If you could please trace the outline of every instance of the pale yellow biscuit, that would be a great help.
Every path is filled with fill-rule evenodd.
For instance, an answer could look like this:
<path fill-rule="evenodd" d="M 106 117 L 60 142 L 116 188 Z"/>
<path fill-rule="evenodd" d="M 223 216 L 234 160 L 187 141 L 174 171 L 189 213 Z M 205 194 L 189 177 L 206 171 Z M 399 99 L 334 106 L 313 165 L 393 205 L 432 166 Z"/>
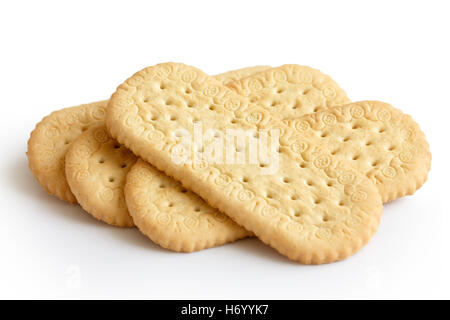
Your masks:
<path fill-rule="evenodd" d="M 343 163 L 338 163 L 333 155 L 319 152 L 313 154 L 313 159 L 302 158 L 302 151 L 315 143 L 304 139 L 299 129 L 286 126 L 274 117 L 264 107 L 249 103 L 248 99 L 233 92 L 199 70 L 182 64 L 168 63 L 147 68 L 137 73 L 118 88 L 110 100 L 106 119 L 108 128 L 113 137 L 128 147 L 136 154 L 153 164 L 160 170 L 182 182 L 184 186 L 195 192 L 211 204 L 235 220 L 238 224 L 255 233 L 260 239 L 291 259 L 304 263 L 325 263 L 343 259 L 354 253 L 367 243 L 376 231 L 380 221 L 382 206 L 380 195 L 371 181 Z M 172 161 L 172 148 L 178 145 L 177 129 L 183 128 L 192 134 L 193 122 L 202 121 L 204 131 L 214 129 L 221 131 L 231 128 L 249 130 L 269 128 L 281 130 L 279 161 L 279 169 L 275 175 L 261 175 L 261 166 L 265 163 L 243 165 L 209 164 L 203 161 L 179 166 Z M 303 168 L 299 165 L 304 162 L 308 164 Z"/>
<path fill-rule="evenodd" d="M 265 71 L 271 68 L 270 66 L 254 66 L 252 67 L 248 67 L 240 69 L 230 71 L 217 75 L 214 76 L 216 80 L 220 82 L 224 85 L 226 85 L 232 82 L 234 82 L 252 75 L 261 72 Z"/>
<path fill-rule="evenodd" d="M 37 124 L 36 128 L 31 134 L 28 144 L 28 152 L 29 166 L 35 177 L 42 186 L 46 189 L 48 193 L 71 203 L 76 203 L 76 200 L 67 183 L 64 170 L 64 159 L 67 149 L 72 141 L 82 132 L 92 125 L 96 125 L 104 121 L 104 117 L 107 101 L 101 101 L 99 102 L 84 104 L 79 106 L 66 108 L 52 113 Z M 269 68 L 264 66 L 256 66 L 230 71 L 216 76 L 224 84 Z"/>
<path fill-rule="evenodd" d="M 72 203 L 76 203 L 76 200 L 70 189 L 65 176 L 64 167 L 64 159 L 66 152 L 72 141 L 91 126 L 104 123 L 104 119 L 107 101 L 97 102 L 63 109 L 52 113 L 40 122 L 30 136 L 27 153 L 30 169 L 37 180 L 46 190 L 49 194 L 54 195 L 63 200 Z"/>
<path fill-rule="evenodd" d="M 431 155 L 423 133 L 411 117 L 394 108 L 388 104 L 376 101 L 363 101 L 332 108 L 327 111 L 286 121 L 287 126 L 300 128 L 306 140 L 315 141 L 312 147 L 303 151 L 302 156 L 308 159 L 313 158 L 313 153 L 318 151 L 333 154 L 338 162 L 348 163 L 352 168 L 366 175 L 376 184 L 385 202 L 404 195 L 413 193 L 426 179 L 430 166 Z M 139 229 L 154 241 L 166 248 L 177 251 L 201 250 L 210 246 L 223 244 L 225 239 L 235 240 L 245 235 L 245 229 L 230 225 L 218 224 L 218 211 L 208 206 L 197 196 L 190 192 L 184 193 L 181 185 L 158 171 L 150 165 L 142 161 L 133 167 L 132 172 L 127 178 L 126 198 L 129 209 Z M 301 162 L 300 167 L 306 167 L 309 163 Z"/>
<path fill-rule="evenodd" d="M 159 224 L 158 220 L 147 221 L 146 219 L 139 219 L 138 226 L 143 233 L 148 235 L 152 240 L 166 248 L 176 251 L 186 251 L 199 250 L 214 246 L 223 244 L 225 236 L 230 242 L 242 238 L 243 234 L 249 234 L 244 229 L 232 224 L 225 233 L 220 229 L 225 227 L 222 224 L 217 227 L 208 221 L 214 221 L 214 217 L 209 214 L 199 214 L 187 211 L 177 215 L 179 208 L 188 207 L 198 207 L 200 199 L 196 195 L 193 200 L 189 200 L 189 196 L 191 192 L 184 194 L 177 193 L 179 188 L 172 189 L 164 189 L 165 194 L 167 194 L 171 197 L 178 196 L 184 199 L 182 204 L 174 209 L 169 209 L 172 213 L 173 217 L 178 217 L 182 220 L 187 219 L 195 219 L 192 221 L 199 221 L 199 225 L 191 229 L 184 229 L 182 224 L 177 224 L 177 228 L 186 232 L 172 232 L 166 229 L 165 224 Z M 229 84 L 244 78 L 251 76 L 259 78 L 271 78 L 271 74 L 287 74 L 290 80 L 300 75 L 298 74 L 304 72 L 300 77 L 307 79 L 309 77 L 316 82 L 323 83 L 325 79 L 329 80 L 329 77 L 323 75 L 316 70 L 306 67 L 291 65 L 273 68 L 271 72 L 262 74 L 261 72 L 267 71 L 272 68 L 265 66 L 256 66 L 228 72 L 215 76 L 215 79 L 219 81 L 223 84 Z M 321 97 L 324 97 L 320 91 L 318 95 L 312 90 L 306 95 L 299 95 L 300 90 L 304 90 L 313 88 L 307 82 L 303 81 L 287 84 L 283 83 L 282 77 L 275 77 L 279 85 L 283 86 L 287 89 L 276 93 L 278 98 L 282 97 L 285 101 L 293 101 L 298 105 L 298 97 L 313 104 L 313 100 L 318 106 L 304 103 L 302 108 L 294 108 L 294 115 L 301 115 L 308 110 L 308 106 L 316 110 L 325 108 L 326 104 L 322 102 Z M 132 200 L 128 200 L 128 206 L 134 207 L 130 212 L 136 212 L 135 216 L 142 217 L 142 213 L 139 209 L 145 210 L 149 209 L 138 205 Z M 337 101 L 339 102 L 348 100 L 342 90 L 338 89 Z M 189 234 L 193 229 L 196 235 L 204 235 L 196 239 Z M 129 187 L 129 194 L 133 194 L 135 188 Z M 147 189 L 155 192 L 159 190 L 152 190 L 149 185 L 144 185 Z M 135 166 L 144 171 L 144 166 Z M 267 80 L 262 84 L 268 85 Z M 136 191 L 141 196 L 142 192 Z M 214 213 L 218 210 L 211 209 Z M 251 82 L 247 78 L 246 83 Z M 331 79 L 330 83 L 335 83 Z"/>
<path fill-rule="evenodd" d="M 128 175 L 125 190 L 126 202 L 133 219 L 140 231 L 146 235 L 156 243 L 167 249 L 180 252 L 191 252 L 225 244 L 252 235 L 248 231 L 236 224 L 224 214 L 211 207 L 198 196 L 192 192 L 184 188 L 181 184 L 142 160 L 138 160 Z"/>
<path fill-rule="evenodd" d="M 285 124 L 304 130 L 307 137 L 312 138 L 319 134 L 323 139 L 316 142 L 321 145 L 326 144 L 341 160 L 352 159 L 349 163 L 359 171 L 364 173 L 377 185 L 384 203 L 406 195 L 412 194 L 425 182 L 430 166 L 431 157 L 428 144 L 423 133 L 413 119 L 400 111 L 380 102 L 360 102 L 356 105 L 332 111 L 339 117 L 338 112 L 352 108 L 355 115 L 350 121 L 348 117 L 336 126 L 322 127 L 320 119 L 324 115 L 317 112 L 329 109 L 332 105 L 341 105 L 348 100 L 345 94 L 332 80 L 311 68 L 293 65 L 287 65 L 251 75 L 246 78 L 226 84 L 233 90 L 249 99 L 284 120 Z M 401 161 L 399 155 L 403 150 L 412 157 L 407 162 Z M 311 114 L 306 118 L 299 119 L 298 115 Z"/>
<path fill-rule="evenodd" d="M 285 124 L 300 131 L 305 140 L 314 141 L 302 153 L 303 159 L 313 159 L 315 153 L 324 151 L 332 155 L 339 162 L 345 163 L 355 170 L 364 174 L 377 186 L 383 202 L 387 202 L 403 196 L 412 194 L 423 185 L 427 178 L 431 163 L 431 155 L 428 144 L 423 133 L 416 122 L 408 115 L 386 103 L 375 101 L 360 101 L 313 114 L 307 115 L 297 119 L 285 120 Z"/>
<path fill-rule="evenodd" d="M 96 218 L 109 224 L 121 227 L 129 227 L 134 226 L 133 220 L 129 214 L 125 201 L 123 191 L 125 184 L 127 174 L 137 159 L 135 155 L 130 151 L 111 138 L 107 132 L 104 124 L 102 124 L 91 128 L 79 136 L 71 145 L 65 157 L 65 167 L 67 180 L 72 191 L 80 205 L 89 213 Z"/>
<path fill-rule="evenodd" d="M 327 109 L 331 107 L 345 104 L 351 102 L 344 90 L 330 77 L 315 69 L 306 66 L 292 65 L 284 65 L 279 67 L 259 72 L 237 81 L 228 83 L 227 86 L 239 94 L 248 97 L 249 101 L 257 104 L 282 119 L 296 118 L 303 115 Z"/>

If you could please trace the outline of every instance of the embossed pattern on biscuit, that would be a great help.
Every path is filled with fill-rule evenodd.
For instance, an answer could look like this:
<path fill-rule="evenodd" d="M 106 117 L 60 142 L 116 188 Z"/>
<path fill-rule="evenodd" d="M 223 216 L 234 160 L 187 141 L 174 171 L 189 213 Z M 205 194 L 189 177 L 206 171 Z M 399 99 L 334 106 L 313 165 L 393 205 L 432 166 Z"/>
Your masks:
<path fill-rule="evenodd" d="M 216 80 L 218 80 L 222 85 L 226 85 L 232 82 L 234 82 L 252 75 L 258 73 L 263 72 L 272 68 L 269 66 L 254 66 L 252 67 L 248 67 L 240 69 L 230 71 L 220 74 L 214 76 Z"/>
<path fill-rule="evenodd" d="M 431 163 L 431 155 L 428 144 L 423 133 L 416 122 L 409 116 L 388 104 L 377 101 L 361 101 L 319 112 L 296 119 L 284 120 L 285 124 L 300 131 L 303 139 L 312 143 L 293 146 L 292 150 L 301 154 L 302 158 L 312 160 L 317 158 L 317 154 L 333 155 L 334 162 L 328 166 L 328 171 L 340 163 L 344 163 L 353 169 L 364 174 L 377 186 L 384 203 L 403 196 L 412 194 L 423 185 L 427 178 Z M 300 164 L 301 167 L 307 167 L 306 162 Z"/>
<path fill-rule="evenodd" d="M 49 194 L 54 195 L 63 200 L 72 203 L 76 203 L 76 199 L 72 193 L 67 182 L 64 170 L 64 158 L 67 150 L 72 142 L 83 132 L 89 128 L 100 123 L 104 123 L 107 101 L 98 102 L 67 108 L 53 112 L 36 125 L 35 129 L 31 134 L 28 143 L 28 149 L 27 153 L 30 169 L 37 180 L 45 189 Z"/>
<path fill-rule="evenodd" d="M 319 111 L 327 109 L 331 107 L 345 104 L 350 102 L 344 90 L 329 76 L 324 74 L 318 70 L 309 67 L 296 65 L 283 65 L 283 66 L 259 72 L 237 81 L 228 83 L 227 86 L 239 94 L 249 98 L 250 102 L 260 105 L 273 114 L 282 119 L 294 118 Z"/>
<path fill-rule="evenodd" d="M 334 164 L 341 162 L 350 164 L 351 168 L 366 175 L 376 184 L 385 202 L 403 195 L 413 193 L 426 179 L 430 164 L 431 157 L 425 137 L 416 123 L 408 116 L 388 104 L 376 101 L 361 101 L 298 118 L 285 122 L 289 127 L 298 127 L 307 141 L 315 141 L 315 145 L 294 144 L 291 149 L 306 159 L 314 159 L 314 153 L 323 153 L 332 154 L 336 160 Z M 155 242 L 171 250 L 189 252 L 234 241 L 250 234 L 229 219 L 227 225 L 210 223 L 224 216 L 208 206 L 203 200 L 148 164 L 141 160 L 127 177 L 126 197 L 129 210 L 140 230 Z M 327 164 L 328 157 L 316 158 L 318 166 Z M 351 177 L 350 173 L 339 178 L 339 182 L 345 184 Z M 184 220 L 198 222 L 185 229 Z M 298 165 L 302 168 L 307 168 L 308 162 L 302 162 Z M 221 184 L 227 183 L 227 179 L 219 178 Z"/>
<path fill-rule="evenodd" d="M 263 107 L 249 103 L 248 99 L 233 92 L 199 70 L 182 64 L 168 63 L 147 68 L 137 73 L 118 88 L 111 98 L 107 114 L 107 125 L 111 134 L 135 153 L 176 179 L 208 201 L 213 206 L 224 212 L 245 228 L 254 232 L 260 239 L 291 259 L 304 263 L 323 263 L 341 260 L 353 254 L 366 244 L 376 231 L 379 224 L 382 211 L 381 199 L 372 181 L 342 163 L 334 164 L 334 156 L 325 154 L 315 154 L 315 159 L 305 159 L 296 150 L 301 150 L 306 142 L 297 128 L 288 127 L 276 119 Z M 280 168 L 276 175 L 260 175 L 260 165 L 223 165 L 200 163 L 178 166 L 171 161 L 171 149 L 177 145 L 176 130 L 180 128 L 191 130 L 195 121 L 202 121 L 205 130 L 212 128 L 219 130 L 234 128 L 244 129 L 277 128 L 282 132 L 279 158 Z M 299 166 L 304 162 L 309 163 L 305 169 Z"/>
<path fill-rule="evenodd" d="M 70 145 L 82 132 L 86 130 L 92 125 L 97 125 L 104 121 L 106 106 L 108 101 L 101 101 L 68 108 L 56 111 L 42 120 L 31 134 L 28 144 L 28 152 L 29 166 L 33 174 L 40 184 L 45 188 L 48 193 L 73 204 L 77 202 L 67 183 L 64 168 L 64 158 L 67 150 Z M 265 66 L 255 66 L 236 70 L 229 71 L 216 76 L 222 84 L 226 84 L 256 72 L 259 72 L 270 68 Z"/>
<path fill-rule="evenodd" d="M 65 161 L 66 165 L 65 167 L 67 179 L 71 189 L 79 203 L 86 211 L 96 218 L 109 224 L 121 227 L 132 227 L 134 224 L 132 219 L 128 212 L 124 197 L 124 188 L 127 174 L 137 159 L 135 155 L 130 151 L 111 138 L 107 132 L 104 124 L 92 127 L 77 138 L 72 144 L 67 152 Z"/>
<path fill-rule="evenodd" d="M 224 214 L 211 207 L 198 196 L 185 188 L 178 182 L 159 171 L 144 161 L 140 159 L 132 168 L 128 175 L 125 190 L 126 202 L 134 221 L 141 232 L 148 236 L 151 240 L 165 248 L 180 252 L 190 252 L 222 245 L 252 235 L 250 232 L 239 226 Z"/>

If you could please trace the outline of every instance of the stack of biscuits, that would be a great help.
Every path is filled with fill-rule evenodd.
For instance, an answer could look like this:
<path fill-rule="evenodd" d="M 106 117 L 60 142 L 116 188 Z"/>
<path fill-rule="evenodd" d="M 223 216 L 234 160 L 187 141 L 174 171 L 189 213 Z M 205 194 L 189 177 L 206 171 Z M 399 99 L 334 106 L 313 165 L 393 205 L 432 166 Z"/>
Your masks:
<path fill-rule="evenodd" d="M 164 63 L 141 70 L 122 83 L 108 100 L 67 108 L 54 112 L 38 123 L 28 142 L 29 166 L 35 177 L 48 193 L 73 204 L 79 203 L 83 209 L 97 219 L 118 227 L 136 227 L 153 241 L 163 247 L 178 252 L 190 252 L 222 245 L 247 237 L 255 236 L 290 259 L 303 264 L 320 264 L 338 261 L 350 256 L 366 245 L 378 229 L 384 203 L 414 193 L 426 181 L 431 161 L 429 146 L 417 123 L 408 115 L 386 103 L 378 101 L 351 102 L 346 93 L 330 76 L 310 67 L 295 65 L 249 67 L 210 77 L 200 70 L 180 63 Z"/>

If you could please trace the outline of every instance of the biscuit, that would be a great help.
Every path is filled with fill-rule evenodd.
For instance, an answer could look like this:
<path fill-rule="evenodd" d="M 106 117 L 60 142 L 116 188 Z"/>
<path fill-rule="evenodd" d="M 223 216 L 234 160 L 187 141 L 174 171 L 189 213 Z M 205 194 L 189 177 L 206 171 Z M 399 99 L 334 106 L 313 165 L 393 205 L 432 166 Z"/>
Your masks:
<path fill-rule="evenodd" d="M 65 159 L 65 167 L 67 180 L 70 187 L 78 202 L 86 211 L 99 220 L 103 221 L 111 225 L 122 227 L 132 227 L 134 224 L 132 219 L 128 212 L 124 197 L 124 187 L 127 174 L 137 159 L 134 154 L 111 138 L 107 132 L 104 124 L 92 127 L 82 134 L 72 143 L 67 152 Z"/>
<path fill-rule="evenodd" d="M 267 70 L 271 68 L 270 66 L 255 66 L 251 67 L 248 67 L 240 69 L 230 71 L 220 74 L 214 76 L 216 80 L 217 80 L 223 84 L 221 85 L 226 85 L 228 84 L 250 76 L 254 74 L 262 72 Z"/>
<path fill-rule="evenodd" d="M 298 117 L 330 108 L 330 107 L 342 105 L 351 102 L 344 90 L 332 79 L 318 70 L 306 66 L 292 65 L 283 65 L 283 66 L 259 72 L 242 79 L 227 84 L 228 87 L 239 94 L 248 98 L 250 102 L 255 103 L 263 107 L 268 111 L 282 119 L 289 119 Z"/>
<path fill-rule="evenodd" d="M 424 135 L 417 124 L 408 116 L 388 104 L 376 101 L 362 101 L 305 116 L 284 122 L 291 127 L 298 127 L 307 140 L 316 141 L 313 147 L 301 155 L 306 158 L 312 158 L 315 151 L 327 152 L 334 155 L 337 160 L 348 163 L 353 169 L 366 175 L 376 184 L 384 202 L 408 194 L 412 194 L 426 179 L 430 166 L 431 155 Z M 142 160 L 133 167 L 127 178 L 126 199 L 129 210 L 138 228 L 155 242 L 166 248 L 176 251 L 186 251 L 199 250 L 224 243 L 224 237 L 232 242 L 244 236 L 245 229 L 229 224 L 225 232 L 224 225 L 219 224 L 220 229 L 216 227 L 218 211 L 208 206 L 197 196 L 189 191 L 183 194 L 184 188 Z M 301 162 L 300 167 L 306 167 L 308 162 Z M 404 156 L 412 152 L 410 156 Z"/>
<path fill-rule="evenodd" d="M 246 237 L 253 235 L 235 223 L 224 214 L 211 207 L 197 195 L 186 189 L 178 182 L 159 171 L 146 162 L 140 159 L 132 168 L 126 179 L 125 196 L 128 207 L 133 219 L 140 231 L 162 247 L 179 252 L 191 252 L 221 245 Z"/>
<path fill-rule="evenodd" d="M 66 108 L 52 113 L 37 124 L 36 128 L 31 134 L 28 144 L 28 152 L 29 166 L 33 174 L 38 181 L 46 190 L 49 194 L 54 195 L 63 200 L 75 204 L 76 200 L 67 183 L 64 168 L 64 160 L 65 154 L 71 142 L 92 125 L 96 125 L 104 121 L 104 117 L 107 101 L 94 102 L 96 103 L 84 104 L 79 106 Z M 224 84 L 250 75 L 255 72 L 259 72 L 265 70 L 270 67 L 262 66 L 255 66 L 231 71 L 215 76 Z"/>
<path fill-rule="evenodd" d="M 212 206 L 222 211 L 246 229 L 253 232 L 257 237 L 291 259 L 306 264 L 319 264 L 341 260 L 355 253 L 366 244 L 377 230 L 382 212 L 381 198 L 374 184 L 367 178 L 343 163 L 338 162 L 333 155 L 318 151 L 311 154 L 312 158 L 303 158 L 302 152 L 313 146 L 315 142 L 304 139 L 299 128 L 286 126 L 263 106 L 250 103 L 248 98 L 237 94 L 197 69 L 181 64 L 167 63 L 144 69 L 119 86 L 108 104 L 106 123 L 111 135 L 138 155 L 169 175 L 182 182 L 184 186 L 198 194 Z M 201 121 L 205 130 L 212 129 L 224 131 L 231 128 L 252 131 L 260 129 L 277 129 L 281 132 L 279 154 L 279 168 L 276 174 L 266 175 L 260 174 L 267 164 L 221 164 L 199 161 L 178 165 L 172 161 L 172 150 L 179 145 L 178 129 L 183 128 L 192 134 L 193 124 Z M 150 210 L 149 215 L 157 214 Z M 335 85 L 329 87 L 337 90 Z M 302 168 L 301 163 L 308 164 Z"/>
<path fill-rule="evenodd" d="M 423 185 L 427 178 L 431 163 L 431 154 L 424 134 L 420 129 L 417 123 L 408 115 L 386 103 L 375 101 L 361 101 L 307 115 L 297 119 L 285 120 L 285 124 L 292 128 L 296 128 L 302 133 L 303 139 L 316 142 L 301 152 L 304 159 L 313 159 L 316 152 L 325 152 L 333 156 L 339 162 L 345 163 L 355 170 L 365 175 L 376 185 L 384 203 L 413 193 Z"/>
<path fill-rule="evenodd" d="M 353 110 L 354 117 L 340 117 L 342 122 L 338 121 L 338 126 L 329 125 L 325 128 L 321 126 L 320 118 L 327 115 L 319 112 L 327 109 L 336 104 L 342 105 L 348 99 L 343 91 L 338 88 L 334 89 L 333 81 L 327 80 L 328 76 L 322 75 L 315 70 L 307 67 L 292 65 L 286 65 L 267 70 L 226 85 L 239 94 L 246 96 L 255 103 L 264 107 L 275 115 L 283 119 L 285 124 L 299 127 L 308 136 L 320 135 L 323 139 L 316 142 L 324 147 L 328 147 L 338 154 L 337 158 L 345 161 L 346 157 L 353 159 L 349 163 L 359 171 L 365 173 L 377 186 L 384 202 L 391 201 L 403 196 L 412 194 L 426 181 L 431 161 L 431 156 L 428 144 L 423 133 L 411 117 L 388 105 L 377 101 L 362 101 L 356 105 L 333 110 L 334 116 L 339 117 L 338 112 Z M 403 149 L 412 158 L 406 163 L 398 158 Z M 305 114 L 311 114 L 306 118 L 297 118 Z"/>
<path fill-rule="evenodd" d="M 56 196 L 62 200 L 75 204 L 76 200 L 68 185 L 65 174 L 64 163 L 64 159 L 66 152 L 69 147 L 71 142 L 83 132 L 92 126 L 100 123 L 104 123 L 104 119 L 107 101 L 102 101 L 63 109 L 52 113 L 46 117 L 39 123 L 31 134 L 28 143 L 28 149 L 27 153 L 29 166 L 34 176 L 49 194 Z"/>

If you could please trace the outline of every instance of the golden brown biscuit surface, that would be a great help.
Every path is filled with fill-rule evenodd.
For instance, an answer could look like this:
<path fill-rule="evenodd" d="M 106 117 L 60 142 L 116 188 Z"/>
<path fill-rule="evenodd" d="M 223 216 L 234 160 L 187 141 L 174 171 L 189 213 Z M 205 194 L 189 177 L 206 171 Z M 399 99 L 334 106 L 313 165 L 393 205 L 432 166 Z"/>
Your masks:
<path fill-rule="evenodd" d="M 295 65 L 291 64 L 265 70 L 266 71 L 256 73 L 240 80 L 228 83 L 227 86 L 237 93 L 248 98 L 250 102 L 257 104 L 281 119 L 289 119 L 324 110 L 334 106 L 342 105 L 351 102 L 344 90 L 329 76 L 316 69 L 305 66 Z"/>
<path fill-rule="evenodd" d="M 230 71 L 220 74 L 214 76 L 216 80 L 220 82 L 224 85 L 226 85 L 232 82 L 239 81 L 239 80 L 247 77 L 257 73 L 263 72 L 271 68 L 270 66 L 251 66 L 253 67 L 248 67 L 240 69 Z"/>
<path fill-rule="evenodd" d="M 431 155 L 428 144 L 423 133 L 416 122 L 408 115 L 386 103 L 378 101 L 360 101 L 322 111 L 295 119 L 283 121 L 286 125 L 299 130 L 305 140 L 312 141 L 302 152 L 302 157 L 306 159 L 314 159 L 314 153 L 325 152 L 333 155 L 337 162 L 345 163 L 355 170 L 367 176 L 377 187 L 384 203 L 406 195 L 411 195 L 426 182 L 431 162 Z"/>
<path fill-rule="evenodd" d="M 418 125 L 408 116 L 388 104 L 376 101 L 361 101 L 323 111 L 313 115 L 308 115 L 285 122 L 288 126 L 300 128 L 306 140 L 316 142 L 303 151 L 302 158 L 311 159 L 316 152 L 333 154 L 337 162 L 346 163 L 353 169 L 364 174 L 374 182 L 385 202 L 404 195 L 413 193 L 426 180 L 431 158 L 426 140 Z M 141 231 L 163 247 L 177 251 L 188 251 L 204 249 L 207 243 L 212 246 L 221 244 L 228 238 L 230 242 L 245 235 L 245 229 L 231 226 L 225 230 L 217 228 L 215 224 L 219 213 L 190 191 L 187 191 L 179 184 L 142 160 L 132 168 L 133 174 L 127 178 L 126 198 L 129 209 Z M 307 167 L 308 161 L 299 163 L 300 167 Z"/>
<path fill-rule="evenodd" d="M 252 235 L 248 231 L 238 225 L 225 215 L 217 210 L 211 207 L 198 196 L 192 192 L 184 188 L 181 184 L 144 161 L 140 159 L 133 167 L 128 175 L 125 190 L 126 203 L 133 218 L 139 230 L 162 247 L 175 251 L 186 252 L 191 252 L 225 244 Z"/>
<path fill-rule="evenodd" d="M 110 100 L 107 116 L 107 125 L 111 134 L 135 153 L 176 179 L 208 201 L 213 206 L 224 212 L 245 228 L 254 232 L 260 239 L 291 259 L 304 263 L 323 263 L 341 260 L 357 251 L 368 242 L 378 227 L 382 210 L 381 199 L 374 185 L 365 177 L 341 162 L 337 163 L 332 154 L 316 152 L 311 159 L 303 159 L 302 152 L 309 141 L 302 138 L 300 130 L 285 125 L 270 114 L 264 107 L 250 103 L 246 97 L 238 95 L 199 70 L 182 64 L 169 63 L 147 68 L 137 73 L 120 86 Z M 202 121 L 204 130 L 213 129 L 224 131 L 230 128 L 247 130 L 264 129 L 279 129 L 282 133 L 280 140 L 279 169 L 275 175 L 261 175 L 261 164 L 235 165 L 206 163 L 202 161 L 177 166 L 172 160 L 171 150 L 178 144 L 176 132 L 180 127 L 192 133 L 194 123 Z M 301 168 L 301 162 L 307 162 L 308 166 Z"/>
<path fill-rule="evenodd" d="M 28 142 L 28 152 L 29 166 L 35 177 L 42 186 L 46 189 L 48 193 L 71 203 L 76 203 L 76 200 L 67 183 L 64 170 L 64 160 L 65 154 L 71 142 L 77 138 L 80 134 L 91 126 L 104 122 L 104 117 L 107 101 L 96 102 L 68 108 L 56 111 L 43 119 L 32 133 Z M 253 73 L 265 70 L 270 67 L 262 66 L 255 66 L 237 70 L 233 70 L 216 76 L 224 84 L 228 83 L 249 75 Z"/>
<path fill-rule="evenodd" d="M 64 160 L 66 152 L 70 145 L 81 133 L 89 128 L 93 125 L 104 123 L 104 119 L 107 101 L 98 102 L 67 108 L 54 112 L 37 124 L 35 129 L 31 134 L 28 143 L 28 149 L 27 154 L 30 168 L 33 174 L 38 181 L 46 190 L 49 194 L 54 195 L 63 200 L 72 203 L 76 203 L 76 200 L 70 189 L 65 176 L 64 167 Z"/>
<path fill-rule="evenodd" d="M 121 227 L 132 227 L 134 224 L 132 219 L 128 212 L 124 197 L 124 188 L 127 174 L 137 159 L 134 154 L 111 138 L 107 132 L 104 124 L 92 127 L 78 137 L 71 145 L 66 155 L 65 166 L 67 180 L 71 189 L 79 203 L 85 210 L 96 218 L 109 224 Z"/>

